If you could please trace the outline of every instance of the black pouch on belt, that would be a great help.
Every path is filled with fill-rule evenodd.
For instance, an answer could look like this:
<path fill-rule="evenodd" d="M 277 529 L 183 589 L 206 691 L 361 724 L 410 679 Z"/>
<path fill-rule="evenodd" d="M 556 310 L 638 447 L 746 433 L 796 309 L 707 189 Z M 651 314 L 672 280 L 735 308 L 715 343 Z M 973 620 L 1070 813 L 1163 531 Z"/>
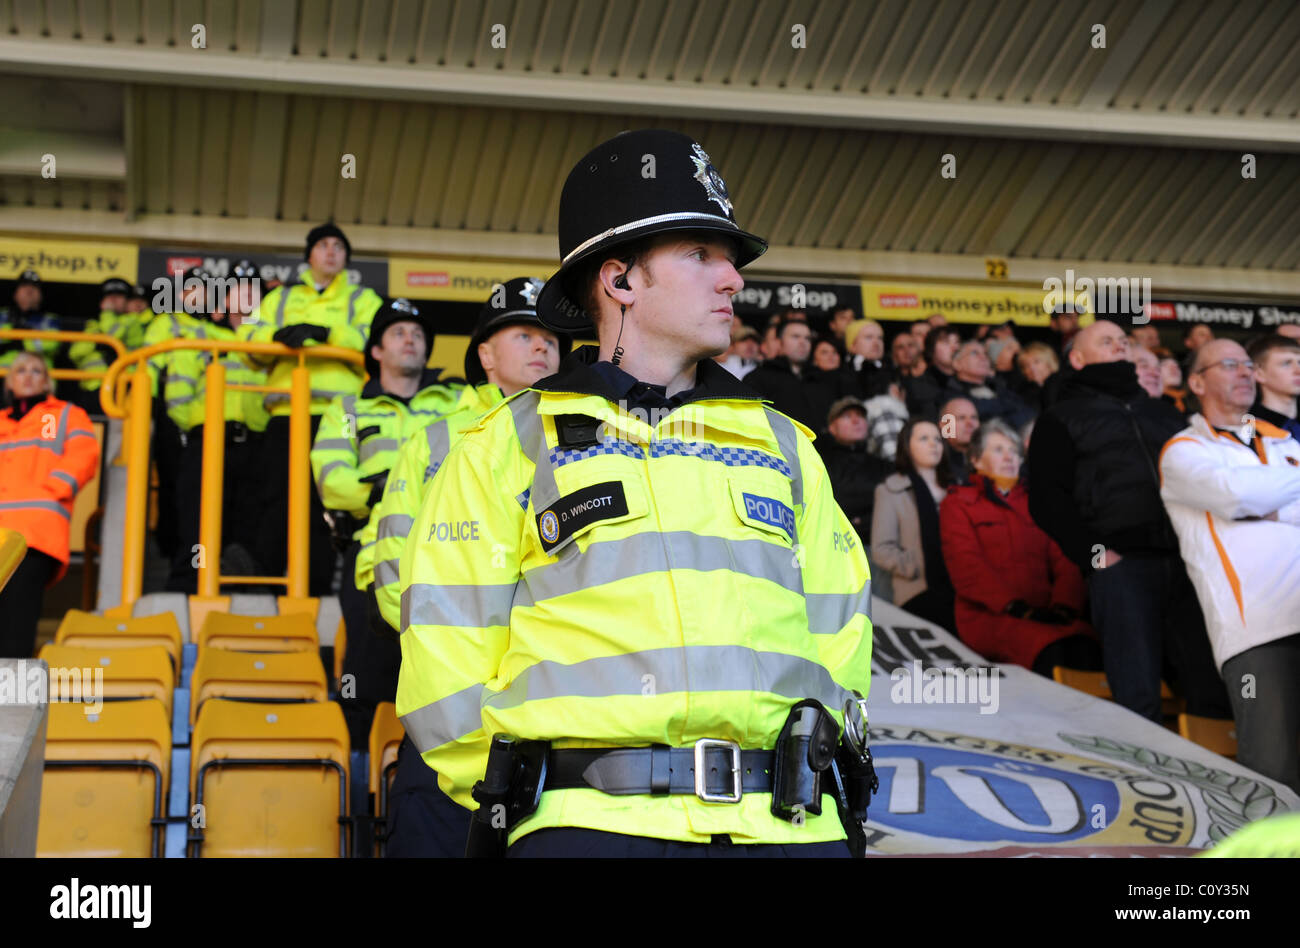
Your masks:
<path fill-rule="evenodd" d="M 505 734 L 496 734 L 491 742 L 484 778 L 475 783 L 470 794 L 479 805 L 471 819 L 466 852 L 467 858 L 499 858 L 504 856 L 508 845 L 509 829 L 536 810 L 545 781 L 547 753 L 551 745 L 544 741 L 519 741 Z"/>
<path fill-rule="evenodd" d="M 838 741 L 838 726 L 835 720 L 820 702 L 814 699 L 806 699 L 794 705 L 777 740 L 775 749 L 771 813 L 781 819 L 794 823 L 800 813 L 820 815 L 823 789 L 823 776 L 833 761 Z"/>

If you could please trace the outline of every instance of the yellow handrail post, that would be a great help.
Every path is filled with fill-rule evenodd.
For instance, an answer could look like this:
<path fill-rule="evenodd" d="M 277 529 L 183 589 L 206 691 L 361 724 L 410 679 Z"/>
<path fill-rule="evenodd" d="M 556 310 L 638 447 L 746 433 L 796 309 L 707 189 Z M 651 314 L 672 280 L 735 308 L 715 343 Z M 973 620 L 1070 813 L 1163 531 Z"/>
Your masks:
<path fill-rule="evenodd" d="M 127 460 L 127 476 L 122 570 L 122 602 L 110 614 L 130 616 L 134 602 L 142 596 L 144 553 L 146 538 L 149 480 L 152 393 L 150 373 L 141 363 L 131 375 L 127 417 L 132 422 L 123 433 L 127 440 L 123 452 Z"/>
<path fill-rule="evenodd" d="M 222 546 L 222 521 L 223 507 L 225 423 L 225 392 L 226 370 L 219 357 L 214 357 L 207 367 L 204 422 L 199 543 L 201 555 L 198 568 L 198 596 L 212 599 L 218 596 L 220 587 L 220 557 Z"/>
<path fill-rule="evenodd" d="M 2 590 L 25 557 L 27 550 L 27 545 L 23 536 L 15 531 L 0 527 L 0 590 Z"/>
<path fill-rule="evenodd" d="M 303 358 L 300 354 L 298 364 L 292 371 L 290 398 L 291 413 L 290 426 L 288 504 L 288 598 L 305 599 L 309 596 L 310 516 L 310 451 L 311 423 L 310 406 L 311 400 L 310 373 Z"/>

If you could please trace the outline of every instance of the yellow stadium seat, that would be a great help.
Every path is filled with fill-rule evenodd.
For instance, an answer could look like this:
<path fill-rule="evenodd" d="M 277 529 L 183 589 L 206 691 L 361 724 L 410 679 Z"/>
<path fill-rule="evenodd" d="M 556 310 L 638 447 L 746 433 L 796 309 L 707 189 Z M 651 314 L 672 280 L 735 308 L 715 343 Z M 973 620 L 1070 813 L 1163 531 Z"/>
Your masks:
<path fill-rule="evenodd" d="M 200 650 L 209 647 L 248 651 L 277 652 L 318 650 L 318 640 L 314 619 L 303 613 L 272 616 L 255 616 L 237 615 L 221 612 L 211 612 L 205 618 L 197 639 Z"/>
<path fill-rule="evenodd" d="M 395 712 L 395 703 L 382 701 L 376 708 L 369 736 L 369 791 L 376 799 L 376 856 L 382 856 L 382 829 L 387 825 L 388 793 L 392 775 L 396 767 L 399 747 L 405 735 L 404 729 Z"/>
<path fill-rule="evenodd" d="M 1178 729 L 1181 736 L 1224 757 L 1235 759 L 1237 755 L 1237 734 L 1234 721 L 1208 718 L 1180 712 L 1178 716 Z"/>
<path fill-rule="evenodd" d="M 164 809 L 170 770 L 171 744 L 170 720 L 161 701 L 154 699 L 105 703 L 97 713 L 91 713 L 84 704 L 50 703 L 36 855 L 50 857 L 144 857 L 160 855 Z"/>
<path fill-rule="evenodd" d="M 109 700 L 132 698 L 154 698 L 162 702 L 170 720 L 175 678 L 171 657 L 164 647 L 155 645 L 133 648 L 97 648 L 46 644 L 38 655 L 50 666 L 50 701 L 84 701 L 98 679 L 103 691 L 97 696 Z"/>
<path fill-rule="evenodd" d="M 346 856 L 349 734 L 341 709 L 336 703 L 270 704 L 213 699 L 207 702 L 193 732 L 190 775 L 192 800 L 199 806 L 189 842 L 189 855 L 211 857 L 247 857 L 258 856 L 313 857 Z"/>
<path fill-rule="evenodd" d="M 174 670 L 179 668 L 182 646 L 182 639 L 180 627 L 174 615 L 168 612 L 155 615 L 122 619 L 108 617 L 73 609 L 67 612 L 56 632 L 55 645 L 103 649 L 157 645 L 165 648 L 171 658 Z"/>
<path fill-rule="evenodd" d="M 1097 697 L 1113 701 L 1113 694 L 1103 672 L 1078 670 L 1060 666 L 1053 666 L 1053 678 L 1056 682 Z M 1171 716 L 1179 713 L 1184 703 L 1182 699 L 1175 697 L 1167 684 L 1162 679 L 1161 686 L 1162 712 L 1166 715 Z"/>
<path fill-rule="evenodd" d="M 336 688 L 340 688 L 344 660 L 346 652 L 346 624 L 344 619 L 340 618 L 335 636 L 333 648 L 333 679 Z"/>
<path fill-rule="evenodd" d="M 209 699 L 218 697 L 266 702 L 279 701 L 305 701 L 324 702 L 329 695 L 324 668 L 318 652 L 244 652 L 208 647 L 200 650 L 191 678 L 190 725 L 194 726 L 200 707 Z"/>

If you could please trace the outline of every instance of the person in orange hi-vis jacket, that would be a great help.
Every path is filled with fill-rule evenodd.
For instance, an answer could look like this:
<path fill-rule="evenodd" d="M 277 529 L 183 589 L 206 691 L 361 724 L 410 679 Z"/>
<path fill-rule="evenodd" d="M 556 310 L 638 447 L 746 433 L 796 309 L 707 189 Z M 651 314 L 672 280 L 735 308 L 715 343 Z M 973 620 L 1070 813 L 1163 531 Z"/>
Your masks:
<path fill-rule="evenodd" d="M 5 380 L 5 406 L 0 412 L 0 527 L 15 531 L 24 537 L 29 550 L 0 595 L 0 657 L 26 658 L 32 656 L 45 588 L 62 577 L 68 564 L 70 523 L 76 493 L 93 477 L 99 462 L 99 446 L 85 410 L 54 397 L 47 367 L 40 357 L 25 352 L 15 359 Z"/>

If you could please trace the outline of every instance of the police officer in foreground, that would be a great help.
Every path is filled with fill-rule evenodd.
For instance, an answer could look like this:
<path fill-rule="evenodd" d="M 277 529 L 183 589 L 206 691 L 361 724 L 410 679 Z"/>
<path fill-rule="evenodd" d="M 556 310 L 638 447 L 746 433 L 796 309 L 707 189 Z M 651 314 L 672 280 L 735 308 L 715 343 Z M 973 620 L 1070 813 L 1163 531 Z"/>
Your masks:
<path fill-rule="evenodd" d="M 601 345 L 575 351 L 565 369 L 491 410 L 463 436 L 435 476 L 401 560 L 402 658 L 397 707 L 408 734 L 451 798 L 475 811 L 468 852 L 522 856 L 846 855 L 864 848 L 862 825 L 873 777 L 859 700 L 870 684 L 869 575 L 863 548 L 835 501 L 808 431 L 762 402 L 711 358 L 728 347 L 733 295 L 744 285 L 737 271 L 766 250 L 765 242 L 737 227 L 725 184 L 700 145 L 673 131 L 627 132 L 594 148 L 570 173 L 561 195 L 559 233 L 562 264 L 538 297 L 538 317 L 556 331 L 597 333 Z"/>
<path fill-rule="evenodd" d="M 439 380 L 440 370 L 425 368 L 434 338 L 432 320 L 406 299 L 393 299 L 377 313 L 371 325 L 364 357 L 369 379 L 359 394 L 338 396 L 322 416 L 310 456 L 317 488 L 326 509 L 330 511 L 336 542 L 344 550 L 343 585 L 339 596 L 348 634 L 343 673 L 354 676 L 356 694 L 341 701 L 356 749 L 364 748 L 376 703 L 393 698 L 383 683 L 395 680 L 399 654 L 395 643 L 379 640 L 371 633 L 366 596 L 352 583 L 361 535 L 372 509 L 377 503 L 401 444 L 408 436 L 452 409 L 464 385 L 458 380 Z"/>
<path fill-rule="evenodd" d="M 539 323 L 535 306 L 544 281 L 526 276 L 498 285 L 481 310 L 464 359 L 464 372 L 470 384 L 462 389 L 455 410 L 407 438 L 390 473 L 384 495 L 370 516 L 357 560 L 356 583 L 374 602 L 376 632 L 391 639 L 394 659 L 384 701 L 395 699 L 400 658 L 396 631 L 400 626 L 399 560 L 431 480 L 454 443 L 487 409 L 555 372 L 572 343 L 566 334 L 558 334 Z M 438 786 L 436 773 L 424 764 L 408 738 L 402 742 L 389 801 L 387 856 L 394 857 L 458 857 L 464 854 L 470 811 L 449 799 Z"/>

